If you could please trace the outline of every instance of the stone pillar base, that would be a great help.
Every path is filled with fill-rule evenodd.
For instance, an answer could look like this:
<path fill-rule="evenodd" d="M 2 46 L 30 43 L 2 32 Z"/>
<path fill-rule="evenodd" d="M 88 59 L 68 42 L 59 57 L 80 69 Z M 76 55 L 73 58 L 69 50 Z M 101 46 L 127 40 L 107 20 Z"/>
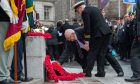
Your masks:
<path fill-rule="evenodd" d="M 27 59 L 27 72 L 29 77 L 32 77 L 36 79 L 36 78 L 39 79 L 44 80 L 44 62 L 46 55 L 46 48 L 45 39 L 42 37 L 32 37 L 30 36 L 26 38 L 26 45 Z"/>

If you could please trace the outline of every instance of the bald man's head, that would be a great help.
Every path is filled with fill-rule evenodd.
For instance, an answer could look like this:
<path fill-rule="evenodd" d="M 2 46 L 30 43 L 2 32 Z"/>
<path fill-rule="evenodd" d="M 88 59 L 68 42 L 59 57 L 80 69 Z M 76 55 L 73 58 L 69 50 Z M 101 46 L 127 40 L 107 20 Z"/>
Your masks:
<path fill-rule="evenodd" d="M 74 41 L 77 40 L 77 37 L 74 30 L 70 29 L 66 29 L 68 30 L 65 30 L 64 37 L 65 35 L 66 40 L 70 41 Z"/>

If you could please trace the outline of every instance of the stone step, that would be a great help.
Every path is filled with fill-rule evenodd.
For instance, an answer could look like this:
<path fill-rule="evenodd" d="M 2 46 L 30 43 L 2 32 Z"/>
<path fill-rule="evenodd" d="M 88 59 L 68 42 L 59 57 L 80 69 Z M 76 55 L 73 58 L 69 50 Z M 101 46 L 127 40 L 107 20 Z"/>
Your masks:
<path fill-rule="evenodd" d="M 94 78 L 86 77 L 82 78 L 77 78 L 76 80 L 70 81 L 60 81 L 57 83 L 56 83 L 53 81 L 49 81 L 44 83 L 47 84 L 104 84 L 98 80 Z"/>
<path fill-rule="evenodd" d="M 85 77 L 83 78 L 79 78 L 80 81 L 84 84 L 103 84 L 103 83 L 96 79 L 92 77 Z"/>
<path fill-rule="evenodd" d="M 44 84 L 44 81 L 40 79 L 33 79 L 32 81 L 28 82 L 23 82 L 20 84 Z"/>

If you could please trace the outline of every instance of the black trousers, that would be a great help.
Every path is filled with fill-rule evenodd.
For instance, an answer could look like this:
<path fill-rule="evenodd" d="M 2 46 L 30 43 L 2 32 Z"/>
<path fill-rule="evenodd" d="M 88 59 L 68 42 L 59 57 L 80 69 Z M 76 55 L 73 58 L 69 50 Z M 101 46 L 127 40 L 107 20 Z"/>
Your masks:
<path fill-rule="evenodd" d="M 122 60 L 128 57 L 127 55 L 129 54 L 127 54 L 128 50 L 127 52 L 127 47 L 125 43 L 119 43 L 119 49 L 120 59 L 122 59 Z"/>
<path fill-rule="evenodd" d="M 91 73 L 92 69 L 93 69 L 95 60 L 97 60 L 97 73 L 101 74 L 105 74 L 104 68 L 104 64 L 105 56 L 107 52 L 109 43 L 110 35 L 105 35 L 107 36 L 92 38 L 90 40 L 90 45 L 89 43 L 90 50 L 87 57 L 87 66 L 85 70 L 83 71 L 86 73 Z"/>
<path fill-rule="evenodd" d="M 62 54 L 64 47 L 64 43 L 60 44 L 58 44 L 58 48 L 59 54 L 58 52 L 59 56 Z"/>
<path fill-rule="evenodd" d="M 82 58 L 79 57 L 79 54 L 77 50 L 75 53 L 75 57 L 76 61 L 80 64 L 83 70 L 86 69 L 87 65 L 87 58 L 88 52 L 85 50 L 81 48 L 82 53 L 84 57 Z"/>
<path fill-rule="evenodd" d="M 113 57 L 111 52 L 109 51 L 108 51 L 105 57 L 107 61 L 111 64 L 112 68 L 117 72 L 115 73 L 123 72 L 123 70 L 119 63 L 118 62 L 115 58 L 116 57 Z"/>
<path fill-rule="evenodd" d="M 138 42 L 137 38 L 135 38 L 132 45 L 131 52 L 131 67 L 133 74 L 134 77 L 140 77 L 140 42 Z"/>
<path fill-rule="evenodd" d="M 58 60 L 59 56 L 58 47 L 58 45 L 48 45 L 48 52 L 50 55 L 51 60 Z"/>

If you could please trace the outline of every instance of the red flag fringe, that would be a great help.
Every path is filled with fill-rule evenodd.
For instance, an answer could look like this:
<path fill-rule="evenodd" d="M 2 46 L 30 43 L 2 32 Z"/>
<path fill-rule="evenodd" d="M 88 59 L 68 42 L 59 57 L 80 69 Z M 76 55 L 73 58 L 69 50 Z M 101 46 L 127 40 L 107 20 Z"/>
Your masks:
<path fill-rule="evenodd" d="M 45 59 L 45 62 L 44 62 L 47 74 L 47 79 L 50 80 L 55 80 L 53 81 L 58 82 L 60 80 L 68 80 L 66 81 L 75 80 L 77 78 L 81 77 L 85 77 L 85 74 L 83 73 L 70 73 L 63 69 L 61 65 L 56 61 L 53 61 L 51 64 L 50 60 L 50 56 L 48 54 Z"/>

